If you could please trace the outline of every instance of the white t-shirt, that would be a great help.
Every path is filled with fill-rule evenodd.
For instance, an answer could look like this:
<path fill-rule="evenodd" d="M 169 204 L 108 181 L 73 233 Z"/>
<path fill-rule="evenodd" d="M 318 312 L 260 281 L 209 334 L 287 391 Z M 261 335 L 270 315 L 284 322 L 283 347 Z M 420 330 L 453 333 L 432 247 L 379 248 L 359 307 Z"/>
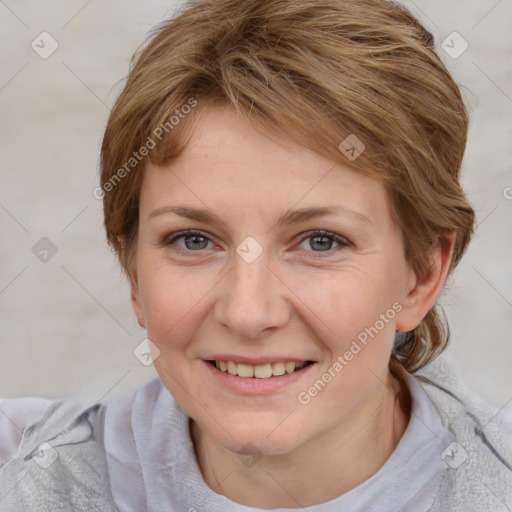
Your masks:
<path fill-rule="evenodd" d="M 107 406 L 105 418 L 105 446 L 114 503 L 120 512 L 164 511 L 189 512 L 246 512 L 263 510 L 240 505 L 213 491 L 205 484 L 196 460 L 188 426 L 188 417 L 175 401 L 157 376 L 132 394 L 116 400 Z M 441 455 L 455 439 L 452 433 L 443 426 L 436 408 L 415 377 L 407 375 L 407 380 L 412 400 L 411 420 L 396 449 L 378 472 L 360 485 L 337 498 L 325 503 L 302 509 L 311 512 L 426 512 L 430 509 L 440 482 L 447 467 Z M 40 418 L 52 399 L 29 397 L 25 398 L 0 400 L 0 464 L 16 454 L 23 428 Z M 292 509 L 274 509 L 285 512 Z"/>

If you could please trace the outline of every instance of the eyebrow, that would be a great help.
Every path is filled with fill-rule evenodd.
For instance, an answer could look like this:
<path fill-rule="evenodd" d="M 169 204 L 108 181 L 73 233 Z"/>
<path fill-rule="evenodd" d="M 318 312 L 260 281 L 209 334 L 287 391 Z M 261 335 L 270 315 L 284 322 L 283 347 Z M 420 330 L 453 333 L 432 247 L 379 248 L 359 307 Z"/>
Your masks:
<path fill-rule="evenodd" d="M 280 227 L 302 222 L 318 217 L 330 215 L 337 215 L 341 214 L 345 216 L 352 217 L 354 220 L 366 223 L 373 224 L 372 220 L 368 217 L 361 213 L 346 207 L 339 205 L 328 206 L 304 208 L 288 211 L 279 216 L 276 225 Z M 211 214 L 209 210 L 177 205 L 179 206 L 166 206 L 158 208 L 148 215 L 148 219 L 161 215 L 169 213 L 173 213 L 186 218 L 207 224 L 225 224 L 221 221 L 219 221 L 217 216 Z"/>

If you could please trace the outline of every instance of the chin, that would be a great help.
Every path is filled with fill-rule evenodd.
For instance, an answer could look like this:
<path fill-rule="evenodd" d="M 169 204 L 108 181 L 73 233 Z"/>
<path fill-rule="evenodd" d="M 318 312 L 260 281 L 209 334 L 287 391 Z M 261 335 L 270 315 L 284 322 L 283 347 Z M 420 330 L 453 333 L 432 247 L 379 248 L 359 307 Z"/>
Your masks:
<path fill-rule="evenodd" d="M 304 436 L 304 431 L 302 428 L 300 433 L 290 431 L 290 427 L 278 426 L 280 422 L 273 422 L 273 427 L 269 428 L 267 421 L 259 428 L 255 428 L 254 421 L 246 424 L 240 424 L 235 428 L 230 428 L 228 434 L 222 430 L 220 434 L 217 429 L 212 433 L 219 443 L 223 445 L 227 450 L 241 455 L 264 456 L 281 455 L 291 452 L 297 448 L 306 440 Z M 218 433 L 222 437 L 217 437 Z M 282 423 L 283 418 L 279 419 Z"/>

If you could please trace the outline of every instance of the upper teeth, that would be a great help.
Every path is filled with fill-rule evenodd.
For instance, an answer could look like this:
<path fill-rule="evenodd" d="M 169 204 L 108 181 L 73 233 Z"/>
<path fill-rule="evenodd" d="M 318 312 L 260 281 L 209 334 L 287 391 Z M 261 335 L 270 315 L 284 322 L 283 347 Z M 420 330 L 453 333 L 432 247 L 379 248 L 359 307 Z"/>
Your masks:
<path fill-rule="evenodd" d="M 217 369 L 232 375 L 237 375 L 241 377 L 254 377 L 262 379 L 281 375 L 293 373 L 297 369 L 302 368 L 305 364 L 305 362 L 281 362 L 258 365 L 253 365 L 238 363 L 231 361 L 217 361 L 215 362 Z"/>

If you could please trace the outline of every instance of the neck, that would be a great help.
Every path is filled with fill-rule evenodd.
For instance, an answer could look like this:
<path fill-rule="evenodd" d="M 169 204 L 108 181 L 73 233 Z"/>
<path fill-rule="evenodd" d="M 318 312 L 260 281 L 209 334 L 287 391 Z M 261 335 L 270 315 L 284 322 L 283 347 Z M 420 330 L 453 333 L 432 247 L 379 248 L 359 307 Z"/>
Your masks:
<path fill-rule="evenodd" d="M 206 483 L 211 489 L 237 503 L 254 508 L 296 508 L 312 506 L 334 499 L 362 483 L 376 473 L 391 455 L 406 430 L 409 421 L 410 398 L 405 383 L 388 373 L 356 413 L 337 428 L 310 440 L 291 452 L 279 455 L 264 456 L 254 465 L 244 464 L 239 456 L 227 450 L 194 422 L 191 423 L 191 433 L 199 466 Z"/>

